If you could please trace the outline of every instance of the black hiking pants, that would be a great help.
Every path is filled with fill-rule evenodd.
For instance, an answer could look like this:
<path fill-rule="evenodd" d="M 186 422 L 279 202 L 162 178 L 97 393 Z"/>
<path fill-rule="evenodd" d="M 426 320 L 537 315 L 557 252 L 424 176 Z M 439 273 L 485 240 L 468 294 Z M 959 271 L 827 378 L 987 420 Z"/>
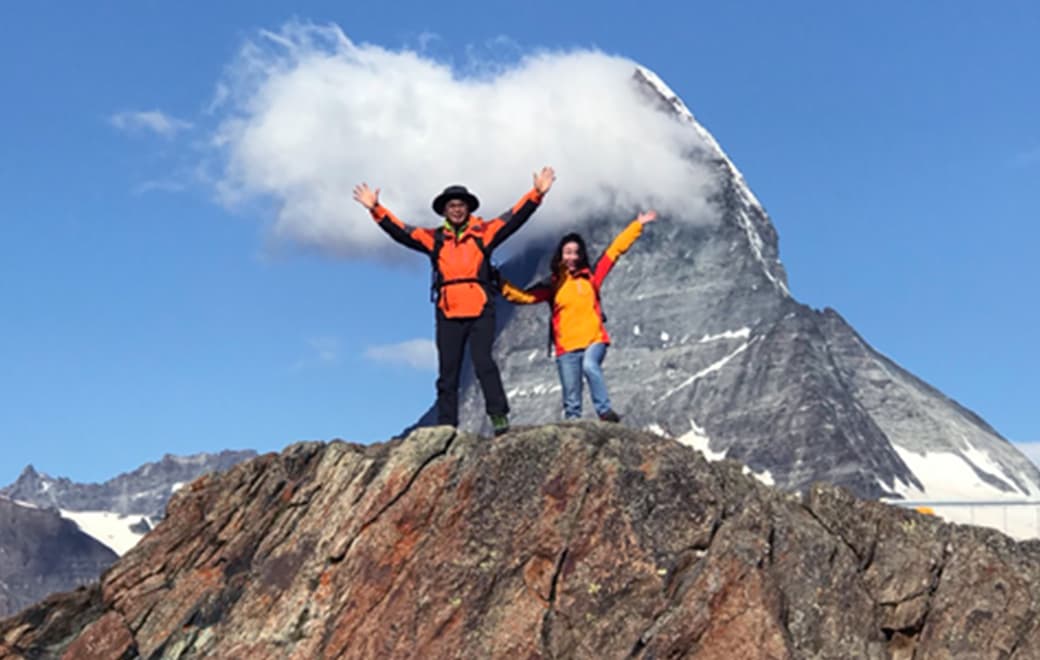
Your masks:
<path fill-rule="evenodd" d="M 495 331 L 495 314 L 491 305 L 480 316 L 472 318 L 446 318 L 438 308 L 436 322 L 436 342 L 439 364 L 439 376 L 437 380 L 437 410 L 438 424 L 458 426 L 458 401 L 459 379 L 466 343 L 468 339 L 473 366 L 484 395 L 486 410 L 489 415 L 507 414 L 509 410 L 499 371 L 492 357 L 492 348 Z"/>

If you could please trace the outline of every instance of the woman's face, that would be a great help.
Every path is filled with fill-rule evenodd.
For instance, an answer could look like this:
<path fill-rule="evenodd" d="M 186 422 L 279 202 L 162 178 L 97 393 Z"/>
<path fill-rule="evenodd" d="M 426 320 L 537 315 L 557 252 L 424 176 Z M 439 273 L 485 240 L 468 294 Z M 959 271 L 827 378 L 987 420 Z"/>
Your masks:
<path fill-rule="evenodd" d="M 580 261 L 579 243 L 573 241 L 564 244 L 561 253 L 561 261 L 572 275 L 578 269 L 578 265 Z"/>

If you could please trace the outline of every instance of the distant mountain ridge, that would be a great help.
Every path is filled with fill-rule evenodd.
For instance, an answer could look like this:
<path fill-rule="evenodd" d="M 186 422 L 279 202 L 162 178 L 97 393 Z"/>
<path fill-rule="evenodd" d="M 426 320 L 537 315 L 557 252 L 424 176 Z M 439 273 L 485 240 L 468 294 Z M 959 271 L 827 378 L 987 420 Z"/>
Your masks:
<path fill-rule="evenodd" d="M 225 470 L 242 461 L 257 456 L 254 450 L 225 450 L 215 454 L 199 453 L 187 456 L 164 455 L 160 461 L 146 463 L 132 471 L 120 474 L 102 483 L 77 483 L 65 477 L 55 477 L 39 472 L 31 465 L 27 466 L 13 483 L 0 489 L 0 495 L 40 507 L 51 507 L 71 511 L 106 511 L 125 516 L 143 516 L 154 522 L 161 518 L 167 501 L 177 486 L 188 482 L 206 472 Z"/>
<path fill-rule="evenodd" d="M 206 473 L 220 472 L 257 455 L 253 450 L 229 451 L 214 454 L 202 453 L 184 457 L 169 455 L 101 483 L 80 484 L 63 477 L 54 478 L 28 465 L 15 482 L 0 490 L 0 616 L 13 613 L 53 592 L 63 591 L 97 580 L 101 572 L 132 546 L 163 517 L 167 502 L 178 487 Z"/>

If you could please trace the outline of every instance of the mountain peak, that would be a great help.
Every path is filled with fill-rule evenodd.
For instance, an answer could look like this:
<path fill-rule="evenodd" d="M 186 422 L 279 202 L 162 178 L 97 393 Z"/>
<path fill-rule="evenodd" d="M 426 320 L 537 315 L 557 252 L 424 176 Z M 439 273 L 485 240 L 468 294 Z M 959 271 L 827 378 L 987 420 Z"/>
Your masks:
<path fill-rule="evenodd" d="M 180 657 L 674 657 L 695 653 L 715 657 L 796 657 L 971 656 L 1015 649 L 1023 657 L 1039 654 L 1040 560 L 1035 548 L 991 531 L 944 524 L 935 518 L 854 498 L 842 489 L 816 485 L 801 499 L 761 485 L 734 462 L 707 463 L 698 452 L 667 438 L 597 421 L 518 429 L 494 441 L 441 427 L 419 429 L 404 439 L 376 445 L 302 443 L 199 479 L 173 496 L 166 519 L 104 575 L 99 586 L 52 598 L 0 624 L 0 651 L 27 655 Z"/>
<path fill-rule="evenodd" d="M 0 490 L 1 493 L 17 500 L 22 500 L 42 506 L 49 506 L 54 504 L 51 489 L 56 483 L 64 483 L 68 480 L 56 479 L 45 473 L 39 471 L 31 464 L 27 464 L 13 484 Z"/>
<path fill-rule="evenodd" d="M 743 175 L 710 132 L 698 122 L 681 98 L 654 72 L 644 67 L 638 67 L 633 75 L 635 80 L 649 93 L 655 95 L 663 109 L 671 113 L 680 121 L 689 125 L 708 147 L 709 153 L 697 155 L 691 154 L 692 158 L 717 163 L 721 181 L 724 185 L 722 194 L 718 202 L 723 209 L 731 207 L 737 211 L 728 219 L 736 222 L 745 233 L 749 248 L 761 265 L 763 273 L 781 296 L 790 297 L 786 273 L 779 261 L 776 234 L 762 204 L 751 190 Z"/>
<path fill-rule="evenodd" d="M 48 475 L 38 472 L 30 462 L 22 471 L 19 476 L 17 481 L 36 482 L 42 479 L 49 479 Z"/>
<path fill-rule="evenodd" d="M 716 181 L 710 199 L 719 221 L 707 224 L 678 214 L 655 221 L 615 264 L 600 291 L 612 345 L 604 365 L 612 405 L 631 426 L 694 439 L 698 445 L 745 463 L 756 473 L 769 474 L 779 487 L 803 492 L 818 480 L 845 486 L 861 497 L 939 500 L 1018 499 L 1040 495 L 1040 471 L 985 422 L 878 351 L 830 306 L 820 312 L 796 301 L 789 291 L 776 228 L 736 166 L 683 102 L 654 72 L 638 67 L 632 79 L 654 104 L 700 138 L 686 157 Z M 537 357 L 544 348 L 549 315 L 543 305 L 515 306 L 500 302 L 494 356 L 506 384 L 513 418 L 526 424 L 557 421 L 562 413 L 556 368 Z M 548 275 L 551 248 L 531 245 L 502 266 L 511 281 L 531 282 Z M 464 429 L 485 433 L 491 430 L 480 388 L 470 372 L 465 372 L 459 414 Z M 575 217 L 573 221 L 594 254 L 622 230 L 631 217 Z"/>

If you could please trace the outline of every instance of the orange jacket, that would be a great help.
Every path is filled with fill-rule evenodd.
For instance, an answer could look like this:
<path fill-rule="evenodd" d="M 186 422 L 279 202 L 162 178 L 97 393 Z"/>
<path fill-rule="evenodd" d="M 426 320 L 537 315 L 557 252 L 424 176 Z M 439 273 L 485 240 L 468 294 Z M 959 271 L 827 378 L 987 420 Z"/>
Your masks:
<path fill-rule="evenodd" d="M 458 233 L 447 221 L 440 228 L 417 228 L 404 223 L 381 204 L 371 208 L 371 215 L 378 225 L 398 243 L 428 255 L 436 262 L 432 264 L 437 276 L 437 306 L 447 318 L 466 318 L 479 316 L 491 305 L 488 290 L 491 285 L 489 258 L 492 250 L 522 226 L 542 201 L 542 194 L 532 188 L 513 207 L 494 219 L 486 221 L 472 214 Z M 438 234 L 442 242 L 437 250 Z"/>
<path fill-rule="evenodd" d="M 586 348 L 593 343 L 611 343 L 603 322 L 599 291 L 605 278 L 621 255 L 628 250 L 641 235 L 642 223 L 634 220 L 613 240 L 592 270 L 584 268 L 573 274 L 565 269 L 553 275 L 550 281 L 537 284 L 526 289 L 519 289 L 503 278 L 502 293 L 508 301 L 520 304 L 531 304 L 541 302 L 550 302 L 552 309 L 551 325 L 553 341 L 557 355 Z"/>

